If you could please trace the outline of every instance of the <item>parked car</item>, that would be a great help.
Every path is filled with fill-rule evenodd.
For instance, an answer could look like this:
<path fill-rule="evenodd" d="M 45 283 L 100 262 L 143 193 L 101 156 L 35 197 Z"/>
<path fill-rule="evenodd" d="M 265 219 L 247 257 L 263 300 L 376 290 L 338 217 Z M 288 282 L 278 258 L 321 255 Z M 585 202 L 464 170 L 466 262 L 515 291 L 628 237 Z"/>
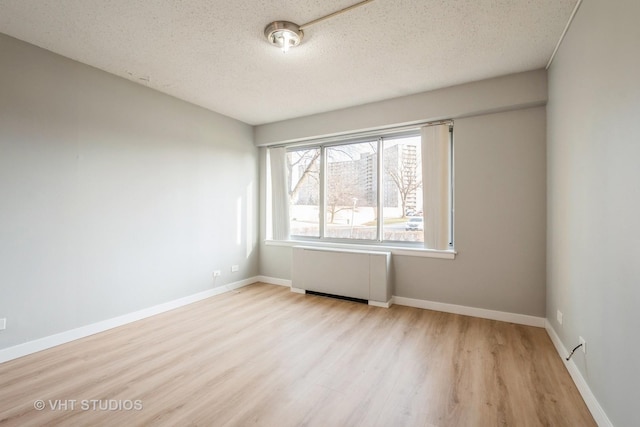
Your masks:
<path fill-rule="evenodd" d="M 413 217 L 409 218 L 405 226 L 405 230 L 407 231 L 414 230 L 423 230 L 423 217 Z"/>

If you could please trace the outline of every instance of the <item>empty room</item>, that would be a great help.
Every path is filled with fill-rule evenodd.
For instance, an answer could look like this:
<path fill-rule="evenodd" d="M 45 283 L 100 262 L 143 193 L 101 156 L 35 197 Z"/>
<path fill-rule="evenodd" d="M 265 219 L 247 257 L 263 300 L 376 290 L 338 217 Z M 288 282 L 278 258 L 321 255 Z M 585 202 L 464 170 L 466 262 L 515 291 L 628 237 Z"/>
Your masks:
<path fill-rule="evenodd" d="M 640 5 L 637 0 L 406 0 L 248 1 L 0 0 L 0 426 L 88 425 L 309 426 L 638 426 L 640 345 L 634 339 L 640 329 Z"/>

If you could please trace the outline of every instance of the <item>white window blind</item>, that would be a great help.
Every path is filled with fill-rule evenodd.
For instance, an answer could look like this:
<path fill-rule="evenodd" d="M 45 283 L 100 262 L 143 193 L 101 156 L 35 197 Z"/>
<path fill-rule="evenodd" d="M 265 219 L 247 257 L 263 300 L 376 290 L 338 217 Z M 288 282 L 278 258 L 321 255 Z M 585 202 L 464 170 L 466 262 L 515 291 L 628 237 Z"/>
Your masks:
<path fill-rule="evenodd" d="M 422 160 L 424 215 L 424 240 L 426 248 L 440 250 L 445 250 L 449 248 L 450 241 L 451 213 L 450 186 L 451 166 L 450 155 L 450 136 L 449 125 L 445 124 L 426 126 L 421 128 L 422 148 Z"/>
<path fill-rule="evenodd" d="M 285 147 L 277 147 L 269 149 L 269 154 L 271 174 L 272 215 L 272 238 L 275 240 L 289 240 L 289 198 L 287 182 L 286 151 Z"/>

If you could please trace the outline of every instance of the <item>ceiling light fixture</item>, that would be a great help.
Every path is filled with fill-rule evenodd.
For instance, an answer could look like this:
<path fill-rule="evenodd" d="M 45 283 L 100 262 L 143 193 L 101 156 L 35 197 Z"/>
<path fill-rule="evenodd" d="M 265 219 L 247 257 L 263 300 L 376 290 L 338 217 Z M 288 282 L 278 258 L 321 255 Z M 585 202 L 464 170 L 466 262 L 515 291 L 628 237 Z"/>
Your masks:
<path fill-rule="evenodd" d="M 291 47 L 297 46 L 301 41 L 304 34 L 298 25 L 288 21 L 276 21 L 271 23 L 265 28 L 264 33 L 269 43 L 282 49 L 283 53 L 286 53 L 289 49 Z"/>
<path fill-rule="evenodd" d="M 275 21 L 267 25 L 264 30 L 264 34 L 269 43 L 280 48 L 285 54 L 291 48 L 300 44 L 304 35 L 303 29 L 314 24 L 343 13 L 370 2 L 374 0 L 365 0 L 358 3 L 309 22 L 300 26 L 294 23 L 287 21 Z"/>

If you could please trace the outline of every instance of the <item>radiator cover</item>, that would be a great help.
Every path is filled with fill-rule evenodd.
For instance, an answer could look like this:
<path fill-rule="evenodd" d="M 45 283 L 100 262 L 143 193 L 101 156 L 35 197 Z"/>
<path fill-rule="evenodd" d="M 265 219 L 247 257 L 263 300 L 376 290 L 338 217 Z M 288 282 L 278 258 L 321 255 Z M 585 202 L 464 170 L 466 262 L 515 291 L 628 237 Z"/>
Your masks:
<path fill-rule="evenodd" d="M 347 250 L 301 246 L 294 246 L 293 250 L 292 271 L 292 287 L 302 290 L 307 290 L 348 297 L 362 299 L 377 303 L 386 304 L 391 300 L 392 290 L 390 277 L 391 257 L 391 252 Z"/>

